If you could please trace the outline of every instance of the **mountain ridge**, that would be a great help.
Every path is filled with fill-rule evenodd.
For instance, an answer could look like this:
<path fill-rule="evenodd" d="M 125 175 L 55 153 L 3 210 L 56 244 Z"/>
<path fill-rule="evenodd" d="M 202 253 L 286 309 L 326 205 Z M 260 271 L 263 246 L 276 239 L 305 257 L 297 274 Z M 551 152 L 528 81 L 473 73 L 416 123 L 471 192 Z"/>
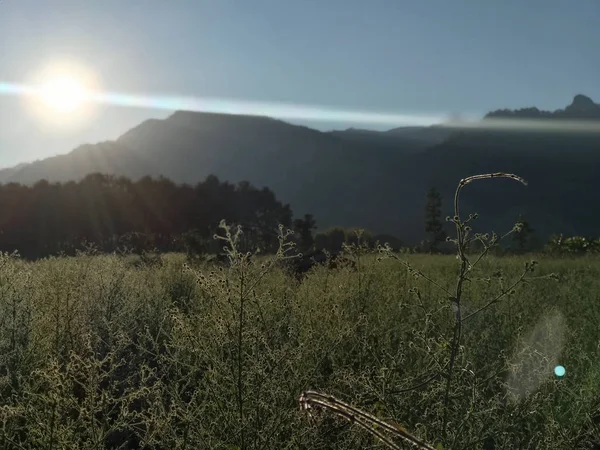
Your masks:
<path fill-rule="evenodd" d="M 551 111 L 541 110 L 536 107 L 529 107 L 518 109 L 500 109 L 487 113 L 483 118 L 504 118 L 508 117 L 513 118 L 529 118 L 552 119 L 600 119 L 600 104 L 595 103 L 590 97 L 582 94 L 576 94 L 570 104 L 564 108 Z"/>
<path fill-rule="evenodd" d="M 586 220 L 586 203 L 594 202 L 586 183 L 600 185 L 600 135 L 570 133 L 556 136 L 540 131 L 525 133 L 519 130 L 458 129 L 444 126 L 404 127 L 378 131 L 351 128 L 326 132 L 268 117 L 232 115 L 184 111 L 176 111 L 165 119 L 150 119 L 140 123 L 114 140 L 80 146 L 69 153 L 0 171 L 0 182 L 34 183 L 39 180 L 58 181 L 78 180 L 93 171 L 136 178 L 165 176 L 176 182 L 194 184 L 212 174 L 231 182 L 249 181 L 256 186 L 267 186 L 297 214 L 313 213 L 320 229 L 332 226 L 360 226 L 377 233 L 396 235 L 408 242 L 418 242 L 424 235 L 422 228 L 425 193 L 429 187 L 436 186 L 442 191 L 446 215 L 457 182 L 466 176 L 488 171 L 514 172 L 530 179 L 531 185 L 526 190 L 499 182 L 491 182 L 476 188 L 468 188 L 464 198 L 466 207 L 481 209 L 482 226 L 510 226 L 518 213 L 529 215 L 534 228 L 538 219 L 540 233 L 563 232 L 584 234 L 600 228 L 600 219 Z M 600 119 L 599 105 L 579 93 L 567 107 L 550 113 L 528 108 L 488 113 L 483 119 L 499 117 L 572 119 L 576 117 Z"/>

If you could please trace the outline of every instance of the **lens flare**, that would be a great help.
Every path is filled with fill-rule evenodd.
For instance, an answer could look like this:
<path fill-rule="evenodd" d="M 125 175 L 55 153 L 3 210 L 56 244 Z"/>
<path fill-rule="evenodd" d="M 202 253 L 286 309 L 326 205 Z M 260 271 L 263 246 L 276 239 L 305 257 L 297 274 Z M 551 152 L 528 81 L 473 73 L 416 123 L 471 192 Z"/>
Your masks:
<path fill-rule="evenodd" d="M 506 384 L 510 401 L 515 403 L 524 399 L 539 389 L 542 384 L 551 379 L 552 370 L 558 377 L 562 369 L 564 376 L 564 368 L 558 364 L 566 342 L 565 332 L 566 328 L 566 321 L 561 312 L 557 310 L 552 310 L 543 314 L 528 335 L 523 337 L 509 361 L 510 372 Z"/>
<path fill-rule="evenodd" d="M 40 88 L 40 94 L 41 98 L 48 107 L 53 110 L 60 113 L 66 113 L 74 111 L 80 107 L 85 100 L 85 90 L 80 81 L 73 77 L 64 75 L 52 78 L 46 81 Z"/>
<path fill-rule="evenodd" d="M 49 89 L 54 92 L 49 96 L 48 90 L 40 89 L 35 86 L 20 83 L 0 82 L 0 95 L 46 97 L 46 101 L 67 109 L 82 103 L 97 103 L 117 106 L 165 110 L 184 110 L 198 112 L 267 116 L 279 119 L 347 123 L 396 127 L 401 125 L 410 126 L 421 126 L 434 125 L 451 128 L 495 129 L 561 132 L 587 132 L 600 133 L 600 121 L 588 120 L 510 119 L 481 119 L 474 116 L 463 119 L 451 119 L 452 114 L 441 113 L 431 114 L 389 113 L 383 112 L 336 109 L 321 106 L 247 101 L 234 99 L 131 94 L 86 89 L 85 94 L 73 83 L 67 83 L 63 81 Z"/>

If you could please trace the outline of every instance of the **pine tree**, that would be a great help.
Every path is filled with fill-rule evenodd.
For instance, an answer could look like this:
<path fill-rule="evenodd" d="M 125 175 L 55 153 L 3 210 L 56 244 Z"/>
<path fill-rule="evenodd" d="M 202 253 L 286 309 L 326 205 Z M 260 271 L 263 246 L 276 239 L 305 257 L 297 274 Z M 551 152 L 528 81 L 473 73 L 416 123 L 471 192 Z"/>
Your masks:
<path fill-rule="evenodd" d="M 303 250 L 307 250 L 312 247 L 314 241 L 312 232 L 316 227 L 316 222 L 312 214 L 305 214 L 303 219 L 298 219 L 294 220 L 294 231 L 299 235 L 300 239 L 300 245 Z"/>
<path fill-rule="evenodd" d="M 516 222 L 515 228 L 515 232 L 513 234 L 513 240 L 516 244 L 519 251 L 524 252 L 527 248 L 534 230 L 520 213 Z"/>
<path fill-rule="evenodd" d="M 447 235 L 443 228 L 443 223 L 441 219 L 441 214 L 442 200 L 439 191 L 435 188 L 430 188 L 427 193 L 427 201 L 425 211 L 425 231 L 428 235 L 427 244 L 430 252 L 435 252 L 439 251 L 439 244 L 445 241 Z"/>

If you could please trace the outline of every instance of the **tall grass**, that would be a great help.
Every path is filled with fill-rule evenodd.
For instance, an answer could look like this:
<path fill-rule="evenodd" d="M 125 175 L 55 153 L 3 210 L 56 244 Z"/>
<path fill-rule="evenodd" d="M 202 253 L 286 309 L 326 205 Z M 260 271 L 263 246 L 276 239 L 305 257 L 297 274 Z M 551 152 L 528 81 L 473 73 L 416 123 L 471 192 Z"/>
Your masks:
<path fill-rule="evenodd" d="M 451 256 L 406 255 L 405 259 L 379 258 L 359 244 L 345 250 L 354 263 L 331 269 L 316 265 L 300 282 L 280 262 L 294 251 L 281 229 L 279 254 L 273 257 L 237 253 L 236 230 L 230 229 L 223 243 L 230 255 L 230 266 L 188 265 L 184 255 L 171 254 L 141 261 L 138 257 L 84 253 L 74 257 L 28 262 L 9 254 L 0 255 L 0 448 L 83 449 L 302 449 L 382 448 L 385 444 L 366 429 L 380 421 L 376 431 L 392 435 L 391 444 L 400 447 L 413 438 L 434 448 L 555 449 L 591 448 L 599 440 L 600 394 L 600 308 L 600 259 L 539 257 L 538 277 L 558 272 L 559 282 L 523 283 L 515 293 L 509 286 L 521 277 L 530 258 L 522 256 L 482 258 L 468 274 L 461 290 L 461 311 L 464 321 L 448 388 L 449 361 L 455 347 L 456 313 L 446 293 L 437 286 L 455 286 L 457 259 Z M 305 401 L 318 398 L 334 407 L 361 411 L 365 428 L 314 408 L 310 419 L 298 406 L 298 396 L 307 390 Z M 552 371 L 556 363 L 566 367 L 566 375 L 559 379 Z M 490 305 L 490 301 L 506 290 L 503 300 Z"/>
<path fill-rule="evenodd" d="M 415 277 L 424 279 L 446 296 L 455 314 L 455 322 L 450 348 L 450 356 L 445 368 L 430 378 L 431 381 L 439 375 L 444 375 L 446 380 L 443 403 L 443 418 L 440 431 L 441 441 L 446 442 L 448 418 L 451 408 L 449 404 L 455 365 L 460 352 L 463 324 L 467 320 L 502 300 L 510 293 L 515 293 L 515 288 L 523 282 L 528 281 L 527 274 L 533 271 L 538 261 L 526 262 L 524 270 L 518 278 L 507 287 L 503 286 L 486 304 L 464 316 L 462 312 L 464 284 L 474 280 L 470 276 L 477 266 L 498 243 L 502 238 L 517 230 L 523 224 L 516 224 L 514 228 L 499 239 L 496 233 L 488 234 L 475 233 L 471 238 L 472 227 L 468 224 L 477 218 L 476 214 L 472 214 L 465 220 L 460 217 L 460 195 L 463 188 L 472 182 L 497 178 L 508 178 L 527 185 L 525 180 L 516 175 L 499 172 L 472 176 L 461 180 L 458 184 L 454 198 L 454 214 L 452 218 L 448 217 L 447 221 L 454 223 L 456 227 L 456 239 L 447 238 L 455 244 L 459 265 L 454 288 L 448 287 L 414 268 L 406 261 L 399 258 L 388 246 L 380 248 L 384 254 L 401 261 Z M 357 423 L 391 448 L 397 448 L 393 441 L 385 437 L 377 428 L 382 428 L 399 438 L 422 448 L 432 448 L 404 430 L 400 432 L 396 429 L 360 410 L 348 406 L 334 398 L 311 392 L 301 396 L 302 407 L 318 406 L 328 409 L 340 416 Z M 468 253 L 469 245 L 476 241 L 482 248 L 481 252 L 473 258 Z M 410 290 L 422 303 L 420 291 L 414 287 Z M 454 415 L 462 412 L 454 410 Z M 423 382 L 417 386 L 423 387 Z"/>

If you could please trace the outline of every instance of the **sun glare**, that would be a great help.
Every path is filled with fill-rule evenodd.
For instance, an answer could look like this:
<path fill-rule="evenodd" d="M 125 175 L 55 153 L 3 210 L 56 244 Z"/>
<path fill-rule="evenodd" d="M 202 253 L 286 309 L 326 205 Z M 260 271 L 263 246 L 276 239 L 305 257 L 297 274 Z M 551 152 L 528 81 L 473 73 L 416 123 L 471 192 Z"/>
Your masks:
<path fill-rule="evenodd" d="M 55 62 L 37 71 L 31 79 L 32 89 L 28 98 L 29 107 L 44 123 L 62 127 L 85 123 L 94 109 L 90 100 L 94 92 L 99 88 L 95 74 L 77 64 L 64 62 Z"/>
<path fill-rule="evenodd" d="M 72 112 L 80 108 L 85 100 L 85 89 L 80 81 L 73 77 L 66 75 L 61 76 L 57 76 L 48 80 L 41 86 L 40 91 L 42 101 L 50 108 L 55 111 L 61 113 L 67 113 Z"/>

